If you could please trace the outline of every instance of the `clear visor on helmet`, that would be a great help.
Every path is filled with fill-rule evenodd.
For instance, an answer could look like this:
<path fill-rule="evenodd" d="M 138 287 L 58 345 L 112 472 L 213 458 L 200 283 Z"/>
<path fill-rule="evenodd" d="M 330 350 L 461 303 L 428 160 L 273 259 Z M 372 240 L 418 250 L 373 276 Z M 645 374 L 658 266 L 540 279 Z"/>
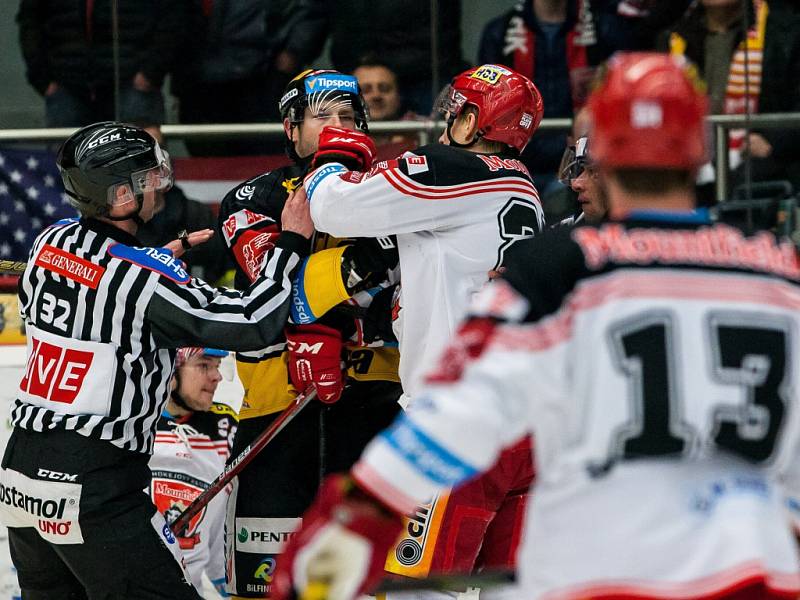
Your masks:
<path fill-rule="evenodd" d="M 435 115 L 441 115 L 447 120 L 455 117 L 460 113 L 467 99 L 464 95 L 454 88 L 451 84 L 447 84 L 440 93 L 434 104 L 432 114 Z"/>
<path fill-rule="evenodd" d="M 562 157 L 559 169 L 559 181 L 565 185 L 569 185 L 582 174 L 586 167 L 590 165 L 590 159 L 588 151 L 588 137 L 581 137 L 576 141 L 575 145 L 567 147 Z"/>
<path fill-rule="evenodd" d="M 133 200 L 137 196 L 141 196 L 148 192 L 166 192 L 174 185 L 174 177 L 169 154 L 156 145 L 155 150 L 155 155 L 158 161 L 157 166 L 131 173 L 130 188 L 134 195 L 130 198 L 130 193 L 124 194 L 118 191 L 120 187 L 127 187 L 129 184 L 119 184 L 108 189 L 108 203 L 112 206 L 124 204 Z"/>

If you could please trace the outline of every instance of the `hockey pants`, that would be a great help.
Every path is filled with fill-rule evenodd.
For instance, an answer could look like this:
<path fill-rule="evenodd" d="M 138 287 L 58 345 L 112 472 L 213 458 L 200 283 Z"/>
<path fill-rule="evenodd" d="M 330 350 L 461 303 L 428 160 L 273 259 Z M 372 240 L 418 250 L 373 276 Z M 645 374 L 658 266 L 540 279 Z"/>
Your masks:
<path fill-rule="evenodd" d="M 199 595 L 187 580 L 177 542 L 144 490 L 149 484 L 148 456 L 119 449 L 107 442 L 89 439 L 70 431 L 33 432 L 16 428 L 11 435 L 2 463 L 0 516 L 9 526 L 9 545 L 23 597 L 27 600 L 97 599 L 199 599 Z"/>
<path fill-rule="evenodd" d="M 406 532 L 387 558 L 386 569 L 389 573 L 422 579 L 430 574 L 456 573 L 466 574 L 482 570 L 514 569 L 517 550 L 523 530 L 526 503 L 534 475 L 531 439 L 527 437 L 503 452 L 493 467 L 482 475 L 460 487 L 439 495 L 429 504 L 418 507 L 414 516 L 406 520 Z M 402 598 L 413 598 L 416 594 L 403 594 Z"/>

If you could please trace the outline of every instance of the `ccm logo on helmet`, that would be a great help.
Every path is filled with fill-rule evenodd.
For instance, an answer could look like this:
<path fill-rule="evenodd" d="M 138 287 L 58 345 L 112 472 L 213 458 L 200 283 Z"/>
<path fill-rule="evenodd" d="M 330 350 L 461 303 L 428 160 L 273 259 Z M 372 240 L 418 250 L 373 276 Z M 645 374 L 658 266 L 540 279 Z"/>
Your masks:
<path fill-rule="evenodd" d="M 101 145 L 114 141 L 121 140 L 121 133 L 116 133 L 102 136 L 98 138 L 87 143 L 86 147 L 87 149 L 94 148 Z"/>

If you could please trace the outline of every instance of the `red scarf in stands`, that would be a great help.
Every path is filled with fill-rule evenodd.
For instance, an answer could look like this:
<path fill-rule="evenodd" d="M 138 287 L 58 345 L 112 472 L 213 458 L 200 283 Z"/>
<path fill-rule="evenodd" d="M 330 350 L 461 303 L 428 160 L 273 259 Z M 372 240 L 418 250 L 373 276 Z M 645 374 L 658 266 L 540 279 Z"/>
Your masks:
<path fill-rule="evenodd" d="M 579 15 L 574 26 L 567 34 L 567 63 L 571 82 L 573 107 L 576 112 L 586 103 L 589 85 L 595 70 L 588 65 L 586 47 L 596 42 L 592 17 L 589 11 L 588 2 L 584 0 L 580 2 Z M 534 80 L 535 76 L 535 63 L 536 33 L 529 28 L 522 17 L 522 5 L 517 5 L 515 14 L 510 18 L 506 32 L 504 54 L 510 55 L 512 68 Z"/>

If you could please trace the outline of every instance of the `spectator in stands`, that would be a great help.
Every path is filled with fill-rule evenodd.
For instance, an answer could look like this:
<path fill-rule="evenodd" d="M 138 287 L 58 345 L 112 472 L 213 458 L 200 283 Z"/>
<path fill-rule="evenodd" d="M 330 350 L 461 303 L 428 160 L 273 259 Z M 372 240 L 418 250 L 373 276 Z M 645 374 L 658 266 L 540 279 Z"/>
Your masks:
<path fill-rule="evenodd" d="M 367 54 L 352 73 L 356 77 L 369 110 L 371 122 L 405 120 L 412 120 L 420 118 L 414 112 L 405 110 L 403 97 L 400 90 L 396 74 L 388 64 L 383 61 L 375 54 Z M 378 145 L 390 143 L 416 142 L 416 135 L 390 134 L 372 134 L 373 141 Z"/>
<path fill-rule="evenodd" d="M 370 112 L 370 121 L 379 121 L 396 120 L 400 118 L 403 111 L 403 102 L 395 72 L 375 55 L 366 55 L 352 73 L 357 79 Z"/>
<path fill-rule="evenodd" d="M 158 192 L 156 197 L 155 216 L 149 221 L 138 227 L 137 238 L 147 246 L 161 246 L 180 237 L 182 232 L 189 232 L 216 228 L 216 215 L 209 205 L 188 198 L 178 185 L 174 185 L 166 192 Z M 208 241 L 186 250 L 180 259 L 188 265 L 191 274 L 213 284 L 229 270 L 234 268 L 220 236 L 215 235 Z M 154 137 L 162 149 L 166 148 L 162 132 L 159 127 L 145 127 L 146 131 Z"/>
<path fill-rule="evenodd" d="M 792 0 L 754 0 L 744 15 L 741 0 L 700 0 L 662 39 L 662 47 L 674 54 L 684 55 L 696 64 L 707 85 L 712 114 L 744 114 L 748 103 L 752 113 L 793 112 L 800 111 L 800 10 Z M 741 180 L 743 169 L 741 165 L 742 151 L 751 153 L 753 180 L 790 179 L 797 189 L 800 184 L 800 148 L 797 132 L 782 128 L 754 132 L 745 140 L 743 131 L 731 131 L 731 166 L 738 169 L 735 175 L 737 180 Z M 750 42 L 746 53 L 743 41 L 746 23 Z M 710 165 L 706 170 L 706 180 L 714 179 Z M 745 74 L 751 83 L 745 86 Z"/>
<path fill-rule="evenodd" d="M 282 0 L 240 0 L 236 2 L 217 0 L 192 0 L 193 11 L 189 29 L 192 33 L 186 60 L 175 69 L 172 89 L 179 101 L 179 114 L 181 123 L 225 123 L 280 122 L 278 103 L 283 89 L 295 73 L 316 55 L 315 43 L 325 34 L 325 15 L 317 2 Z M 187 140 L 186 145 L 192 154 L 209 156 L 281 153 L 283 149 L 282 136 L 270 139 L 260 135 L 257 139 L 243 139 L 219 141 Z"/>
<path fill-rule="evenodd" d="M 52 127 L 80 126 L 103 120 L 115 120 L 161 124 L 164 119 L 164 103 L 161 88 L 165 76 L 171 69 L 184 42 L 181 32 L 185 30 L 186 0 L 117 0 L 116 33 L 111 2 L 52 0 L 21 0 L 17 16 L 22 53 L 26 64 L 28 81 L 45 99 L 45 123 Z M 118 42 L 119 97 L 115 99 L 115 36 Z"/>
<path fill-rule="evenodd" d="M 438 0 L 438 13 L 432 14 L 432 3 L 427 0 L 385 0 L 370 3 L 356 0 L 340 0 L 334 2 L 314 1 L 327 12 L 328 29 L 331 40 L 330 54 L 334 67 L 339 71 L 353 73 L 363 55 L 370 53 L 380 56 L 395 73 L 407 107 L 418 114 L 430 115 L 434 98 L 433 89 L 439 90 L 456 74 L 466 68 L 461 51 L 461 0 Z M 433 76 L 431 22 L 436 22 L 437 82 L 433 82 Z M 319 52 L 325 40 L 321 37 L 315 41 L 314 51 Z"/>
<path fill-rule="evenodd" d="M 628 28 L 629 23 L 616 13 L 616 2 L 592 3 L 585 0 L 530 0 L 518 4 L 511 10 L 489 22 L 482 32 L 478 58 L 478 63 L 493 63 L 507 65 L 531 78 L 541 92 L 544 102 L 544 118 L 570 118 L 585 102 L 596 66 L 617 49 L 627 49 L 631 44 Z M 522 158 L 532 175 L 540 193 L 545 194 L 558 186 L 557 171 L 566 141 L 565 133 L 540 131 L 526 148 Z"/>
<path fill-rule="evenodd" d="M 612 0 L 611 4 L 616 4 L 617 14 L 622 18 L 629 35 L 632 48 L 640 50 L 655 50 L 657 46 L 659 35 L 662 31 L 671 27 L 678 21 L 694 0 L 671 0 L 667 2 L 658 0 Z"/>

